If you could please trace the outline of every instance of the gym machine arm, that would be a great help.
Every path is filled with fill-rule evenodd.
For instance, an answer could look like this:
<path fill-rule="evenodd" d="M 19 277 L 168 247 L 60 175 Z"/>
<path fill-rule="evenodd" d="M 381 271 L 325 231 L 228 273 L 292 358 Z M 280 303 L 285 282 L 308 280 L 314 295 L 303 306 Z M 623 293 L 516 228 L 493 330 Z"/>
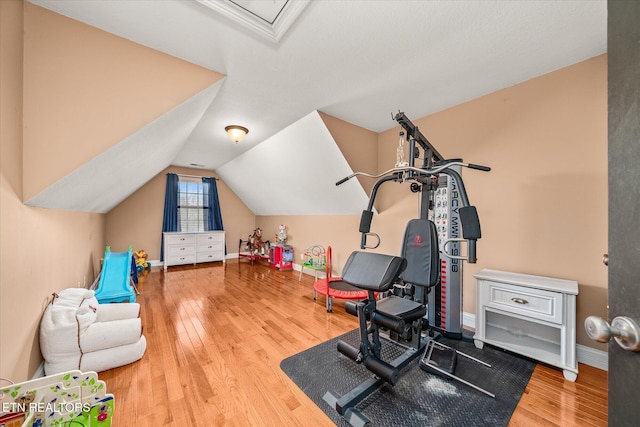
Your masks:
<path fill-rule="evenodd" d="M 361 249 L 376 249 L 380 243 L 380 237 L 375 233 L 369 232 L 373 215 L 373 205 L 379 188 L 383 183 L 391 181 L 402 182 L 412 180 L 424 185 L 433 177 L 443 174 L 449 175 L 456 183 L 458 187 L 462 205 L 460 210 L 463 224 L 463 238 L 448 239 L 442 249 L 447 255 L 453 258 L 466 260 L 471 263 L 476 263 L 476 241 L 480 236 L 480 227 L 476 209 L 470 205 L 463 180 L 458 172 L 451 167 L 458 166 L 487 172 L 491 170 L 489 167 L 455 160 L 451 161 L 443 160 L 439 165 L 421 168 L 411 166 L 395 167 L 377 175 L 360 172 L 356 172 L 338 181 L 336 187 L 356 176 L 363 176 L 373 178 L 378 178 L 372 189 L 367 209 L 362 214 L 359 229 L 361 236 Z M 452 255 L 447 252 L 447 245 L 453 241 L 468 241 L 467 256 Z M 376 238 L 376 245 L 367 245 L 367 236 L 372 236 Z"/>

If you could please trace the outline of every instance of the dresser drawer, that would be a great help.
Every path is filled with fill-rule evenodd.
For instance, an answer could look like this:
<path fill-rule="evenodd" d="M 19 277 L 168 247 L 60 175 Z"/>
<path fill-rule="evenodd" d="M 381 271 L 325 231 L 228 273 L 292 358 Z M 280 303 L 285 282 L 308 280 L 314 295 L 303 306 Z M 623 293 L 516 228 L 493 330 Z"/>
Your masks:
<path fill-rule="evenodd" d="M 214 252 L 202 253 L 198 252 L 197 257 L 197 261 L 198 263 L 205 262 L 222 261 L 224 258 L 224 254 L 221 252 Z"/>
<path fill-rule="evenodd" d="M 224 252 L 224 243 L 221 241 L 217 242 L 199 242 L 197 246 L 197 251 L 198 253 L 205 252 L 218 252 L 216 253 Z"/>
<path fill-rule="evenodd" d="M 165 243 L 169 245 L 192 244 L 196 243 L 197 236 L 194 234 L 165 234 Z"/>
<path fill-rule="evenodd" d="M 221 245 L 224 241 L 224 233 L 220 232 L 221 233 L 209 233 L 201 234 L 197 235 L 197 241 L 199 246 L 203 244 L 216 243 L 220 243 Z"/>
<path fill-rule="evenodd" d="M 180 244 L 176 245 L 167 245 L 167 254 L 169 258 L 176 256 L 195 255 L 196 251 L 196 244 Z"/>
<path fill-rule="evenodd" d="M 194 251 L 193 253 L 189 254 L 170 254 L 167 259 L 167 263 L 170 265 L 193 264 L 196 262 L 196 255 Z"/>
<path fill-rule="evenodd" d="M 553 323 L 562 324 L 563 320 L 562 303 L 563 294 L 544 290 L 493 282 L 487 282 L 485 288 L 488 293 L 486 306 L 517 314 L 528 316 L 534 318 L 548 321 Z"/>

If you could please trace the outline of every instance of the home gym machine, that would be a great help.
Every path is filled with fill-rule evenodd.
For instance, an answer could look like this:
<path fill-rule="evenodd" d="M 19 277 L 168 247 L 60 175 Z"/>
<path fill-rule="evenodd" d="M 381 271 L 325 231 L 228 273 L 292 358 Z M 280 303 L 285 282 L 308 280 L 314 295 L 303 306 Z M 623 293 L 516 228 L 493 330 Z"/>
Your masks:
<path fill-rule="evenodd" d="M 386 182 L 392 181 L 401 183 L 410 182 L 411 192 L 420 193 L 420 219 L 427 219 L 435 223 L 440 251 L 440 285 L 427 295 L 422 294 L 423 289 L 407 286 L 403 291 L 403 296 L 410 296 L 415 300 L 428 306 L 428 320 L 430 328 L 446 337 L 461 339 L 463 330 L 462 287 L 462 261 L 476 263 L 476 242 L 481 236 L 480 225 L 476 208 L 470 205 L 460 171 L 462 167 L 488 172 L 489 167 L 466 163 L 459 159 L 445 159 L 402 111 L 393 117 L 404 130 L 400 132 L 400 138 L 395 167 L 378 175 L 372 175 L 361 172 L 354 173 L 335 183 L 339 185 L 356 176 L 364 176 L 378 179 L 372 189 L 367 209 L 363 211 L 359 229 L 361 236 L 360 249 L 376 249 L 381 241 L 379 235 L 370 231 L 373 214 L 373 206 L 379 187 Z M 405 131 L 409 143 L 409 154 L 407 161 L 404 156 Z M 462 253 L 462 245 L 466 240 L 467 246 L 466 255 Z M 422 167 L 416 167 L 415 161 L 422 159 Z M 368 242 L 369 238 L 375 238 L 373 245 Z"/>
<path fill-rule="evenodd" d="M 458 353 L 486 366 L 487 364 L 435 341 L 440 336 L 461 339 L 463 334 L 462 309 L 462 261 L 476 263 L 476 241 L 482 236 L 476 208 L 470 205 L 460 173 L 462 167 L 489 172 L 488 167 L 463 162 L 462 159 L 445 159 L 401 111 L 393 118 L 402 126 L 395 167 L 378 175 L 356 172 L 337 182 L 337 186 L 356 176 L 378 178 L 372 189 L 367 209 L 363 211 L 359 228 L 361 235 L 360 249 L 376 249 L 380 243 L 380 237 L 371 231 L 374 203 L 379 187 L 386 182 L 410 183 L 411 192 L 420 193 L 421 200 L 419 218 L 410 221 L 405 232 L 401 256 L 392 256 L 358 250 L 351 254 L 344 267 L 342 276 L 344 281 L 369 292 L 368 300 L 358 302 L 347 302 L 344 309 L 359 318 L 360 346 L 356 347 L 343 341 L 338 342 L 338 351 L 358 363 L 362 364 L 375 375 L 341 397 L 327 391 L 323 399 L 354 426 L 366 426 L 370 424 L 368 419 L 354 407 L 385 382 L 395 385 L 399 378 L 400 370 L 421 354 L 420 366 L 423 370 L 444 375 L 462 382 L 490 396 L 494 395 L 453 375 Z M 409 342 L 398 347 L 404 350 L 389 362 L 383 360 L 379 329 L 388 332 L 390 342 Z M 405 158 L 404 151 L 405 131 L 409 144 L 409 158 Z M 378 300 L 374 297 L 376 293 L 388 296 Z M 414 164 L 421 159 L 421 167 Z"/>

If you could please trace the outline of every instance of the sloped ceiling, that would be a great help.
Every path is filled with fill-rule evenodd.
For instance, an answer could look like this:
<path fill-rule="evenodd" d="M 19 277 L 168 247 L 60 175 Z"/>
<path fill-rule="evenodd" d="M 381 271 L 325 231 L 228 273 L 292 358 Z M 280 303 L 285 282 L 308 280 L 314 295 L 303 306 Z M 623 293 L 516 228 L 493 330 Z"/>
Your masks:
<path fill-rule="evenodd" d="M 222 80 L 198 94 L 89 161 L 26 202 L 28 205 L 55 209 L 107 213 L 122 201 L 171 164 L 178 153 L 221 87 Z"/>
<path fill-rule="evenodd" d="M 351 180 L 336 188 L 335 183 L 353 172 L 337 146 L 325 124 L 317 112 L 313 112 L 217 169 L 219 175 L 256 215 L 280 215 L 284 212 L 290 215 L 315 215 L 360 214 L 367 205 L 368 197 L 357 180 Z M 245 179 L 237 179 L 238 175 L 243 175 Z"/>
<path fill-rule="evenodd" d="M 390 113 L 402 110 L 415 119 L 598 55 L 606 52 L 606 0 L 569 1 L 407 1 L 401 0 L 311 1 L 279 40 L 269 40 L 201 3 L 234 3 L 224 0 L 202 0 L 123 1 L 31 0 L 36 4 L 101 29 L 227 76 L 220 90 L 170 163 L 177 166 L 201 165 L 202 169 L 217 171 L 256 213 L 268 212 L 281 215 L 305 212 L 319 213 L 311 200 L 301 199 L 294 204 L 284 202 L 267 207 L 263 199 L 283 200 L 287 197 L 299 198 L 306 190 L 304 179 L 289 179 L 287 186 L 250 186 L 245 182 L 257 179 L 246 170 L 248 166 L 260 169 L 266 156 L 286 165 L 310 165 L 329 183 L 316 198 L 332 200 L 336 189 L 326 172 L 345 161 L 339 153 L 332 159 L 322 156 L 312 159 L 300 150 L 291 149 L 279 133 L 288 134 L 290 126 L 307 119 L 310 112 L 319 111 L 378 133 L 397 125 L 390 118 Z M 229 123 L 249 127 L 250 132 L 240 145 L 231 143 L 223 130 Z M 350 212 L 362 209 L 362 203 L 351 198 L 340 208 Z M 314 137 L 320 144 L 330 145 L 322 136 Z M 322 132 L 321 127 L 313 125 L 313 132 Z M 284 149 L 275 155 L 271 150 Z"/>

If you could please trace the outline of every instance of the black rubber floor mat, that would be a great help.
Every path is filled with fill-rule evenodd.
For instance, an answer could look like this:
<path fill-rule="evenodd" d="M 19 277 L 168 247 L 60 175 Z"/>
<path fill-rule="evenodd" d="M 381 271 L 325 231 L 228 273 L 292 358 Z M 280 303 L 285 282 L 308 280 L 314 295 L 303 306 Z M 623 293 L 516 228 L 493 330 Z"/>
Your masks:
<path fill-rule="evenodd" d="M 441 342 L 493 366 L 488 368 L 464 357 L 459 357 L 455 375 L 495 394 L 494 399 L 458 381 L 426 372 L 419 368 L 419 357 L 403 370 L 396 386 L 385 384 L 356 407 L 377 427 L 388 426 L 506 426 L 535 368 L 535 362 L 489 346 L 480 351 L 471 343 L 443 338 Z M 283 360 L 280 367 L 338 426 L 348 426 L 347 422 L 322 399 L 327 391 L 342 396 L 373 375 L 370 371 L 339 353 L 336 349 L 337 341 L 341 339 L 358 346 L 359 338 L 358 331 L 354 330 Z M 388 360 L 400 352 L 397 346 L 384 341 L 382 358 Z"/>

